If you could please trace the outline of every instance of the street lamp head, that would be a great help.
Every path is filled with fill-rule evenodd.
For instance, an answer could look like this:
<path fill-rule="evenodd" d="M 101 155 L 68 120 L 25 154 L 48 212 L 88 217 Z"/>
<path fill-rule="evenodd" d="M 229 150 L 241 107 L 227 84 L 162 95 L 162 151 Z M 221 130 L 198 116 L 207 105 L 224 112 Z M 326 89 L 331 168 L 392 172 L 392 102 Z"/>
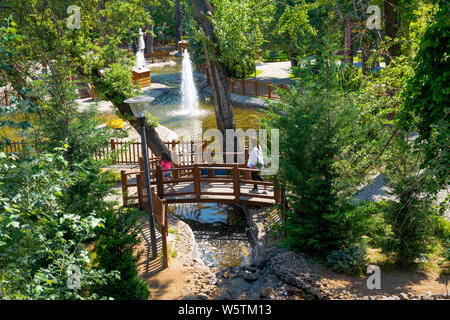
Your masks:
<path fill-rule="evenodd" d="M 124 101 L 124 103 L 128 103 L 129 104 L 132 111 L 136 118 L 145 118 L 146 115 L 149 109 L 150 103 L 154 101 L 156 99 L 155 98 L 147 96 L 138 96 L 131 98 Z"/>

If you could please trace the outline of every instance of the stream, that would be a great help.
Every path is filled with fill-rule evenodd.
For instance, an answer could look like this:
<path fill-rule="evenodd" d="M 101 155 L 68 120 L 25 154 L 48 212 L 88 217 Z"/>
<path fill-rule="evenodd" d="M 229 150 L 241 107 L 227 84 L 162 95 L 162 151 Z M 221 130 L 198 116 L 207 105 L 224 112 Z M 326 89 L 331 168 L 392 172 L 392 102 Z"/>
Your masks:
<path fill-rule="evenodd" d="M 250 263 L 254 255 L 254 251 L 249 229 L 247 225 L 244 213 L 241 208 L 217 203 L 182 203 L 168 205 L 168 212 L 176 216 L 188 224 L 193 231 L 198 246 L 197 250 L 199 256 L 205 264 L 211 267 L 224 268 L 234 266 L 245 266 Z"/>

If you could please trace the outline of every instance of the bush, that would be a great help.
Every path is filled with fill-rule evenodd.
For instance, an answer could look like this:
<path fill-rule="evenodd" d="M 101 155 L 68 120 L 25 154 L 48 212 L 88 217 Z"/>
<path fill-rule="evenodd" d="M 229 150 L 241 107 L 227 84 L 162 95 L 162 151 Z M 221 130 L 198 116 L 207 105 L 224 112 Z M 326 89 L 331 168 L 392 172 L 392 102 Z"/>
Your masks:
<path fill-rule="evenodd" d="M 388 235 L 390 231 L 389 227 L 386 223 L 384 217 L 388 208 L 388 204 L 383 201 L 373 202 L 369 201 L 365 201 L 355 205 L 351 204 L 344 206 L 341 211 L 337 212 L 333 215 L 333 219 L 336 223 L 335 233 L 341 237 L 340 244 L 343 248 L 349 248 L 360 242 L 363 236 L 367 236 L 372 245 L 379 246 L 379 243 Z"/>
<path fill-rule="evenodd" d="M 430 199 L 420 197 L 420 186 L 416 178 L 408 177 L 397 181 L 391 184 L 393 188 L 393 194 L 397 195 L 400 201 L 390 201 L 386 216 L 386 220 L 392 227 L 392 233 L 381 243 L 383 251 L 388 252 L 396 253 L 396 263 L 401 266 L 410 266 L 420 257 L 432 251 L 432 245 L 435 240 L 433 236 L 434 225 L 431 217 L 435 215 Z"/>
<path fill-rule="evenodd" d="M 130 209 L 121 209 L 117 213 L 111 212 L 106 213 L 105 218 L 105 227 L 98 240 L 95 246 L 95 262 L 99 265 L 96 267 L 110 271 L 119 271 L 120 278 L 111 280 L 105 285 L 98 286 L 94 291 L 100 295 L 106 295 L 115 299 L 124 300 L 148 299 L 150 293 L 146 282 L 138 276 L 137 264 L 141 256 L 142 252 L 134 253 L 136 247 L 139 243 L 137 220 L 139 218 L 137 211 Z"/>
<path fill-rule="evenodd" d="M 116 105 L 122 104 L 124 100 L 134 96 L 139 91 L 139 87 L 133 83 L 132 79 L 131 66 L 123 65 L 125 64 L 115 63 L 110 66 L 104 73 L 102 77 L 97 79 L 99 81 L 95 85 L 98 90 L 101 94 L 102 98 L 109 100 Z"/>
<path fill-rule="evenodd" d="M 327 257 L 327 266 L 336 271 L 351 274 L 360 274 L 363 272 L 367 262 L 366 258 L 366 254 L 367 248 L 363 245 L 356 245 L 345 251 L 341 250 L 335 250 L 330 253 Z"/>
<path fill-rule="evenodd" d="M 433 233 L 436 238 L 442 241 L 447 241 L 445 240 L 450 239 L 450 221 L 446 220 L 444 217 L 440 216 L 432 216 L 431 218 L 433 222 L 433 229 L 434 227 Z"/>
<path fill-rule="evenodd" d="M 444 246 L 444 250 L 442 251 L 440 255 L 443 259 L 443 260 L 440 264 L 442 269 L 442 273 L 445 274 L 449 275 L 450 273 L 450 237 L 446 242 Z"/>

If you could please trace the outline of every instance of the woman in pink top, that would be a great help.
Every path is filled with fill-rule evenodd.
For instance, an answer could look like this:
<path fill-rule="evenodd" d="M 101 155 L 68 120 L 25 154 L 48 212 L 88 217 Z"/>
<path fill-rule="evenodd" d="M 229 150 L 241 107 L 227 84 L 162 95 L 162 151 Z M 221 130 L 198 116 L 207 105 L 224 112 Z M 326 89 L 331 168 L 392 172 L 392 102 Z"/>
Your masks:
<path fill-rule="evenodd" d="M 163 172 L 163 177 L 167 179 L 171 177 L 171 173 L 172 161 L 171 157 L 165 152 L 162 152 L 161 155 L 161 165 Z M 168 185 L 172 192 L 176 192 L 175 191 L 171 185 Z"/>

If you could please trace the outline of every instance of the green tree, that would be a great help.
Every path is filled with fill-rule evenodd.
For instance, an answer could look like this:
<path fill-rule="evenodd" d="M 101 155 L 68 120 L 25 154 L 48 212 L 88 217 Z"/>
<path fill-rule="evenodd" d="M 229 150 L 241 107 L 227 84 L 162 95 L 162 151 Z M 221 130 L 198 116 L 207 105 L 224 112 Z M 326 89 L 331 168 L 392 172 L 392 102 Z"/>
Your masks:
<path fill-rule="evenodd" d="M 336 160 L 352 136 L 352 120 L 356 115 L 356 109 L 350 95 L 339 90 L 336 64 L 331 57 L 332 45 L 322 49 L 324 59 L 314 68 L 305 68 L 296 89 L 292 88 L 283 94 L 281 103 L 273 104 L 267 118 L 263 123 L 267 128 L 276 128 L 280 130 L 280 166 L 278 177 L 286 191 L 290 207 L 288 219 L 286 223 L 286 244 L 291 248 L 316 254 L 323 255 L 342 246 L 348 234 L 341 230 L 339 216 L 350 205 L 338 196 L 350 186 L 338 183 L 340 176 Z"/>

